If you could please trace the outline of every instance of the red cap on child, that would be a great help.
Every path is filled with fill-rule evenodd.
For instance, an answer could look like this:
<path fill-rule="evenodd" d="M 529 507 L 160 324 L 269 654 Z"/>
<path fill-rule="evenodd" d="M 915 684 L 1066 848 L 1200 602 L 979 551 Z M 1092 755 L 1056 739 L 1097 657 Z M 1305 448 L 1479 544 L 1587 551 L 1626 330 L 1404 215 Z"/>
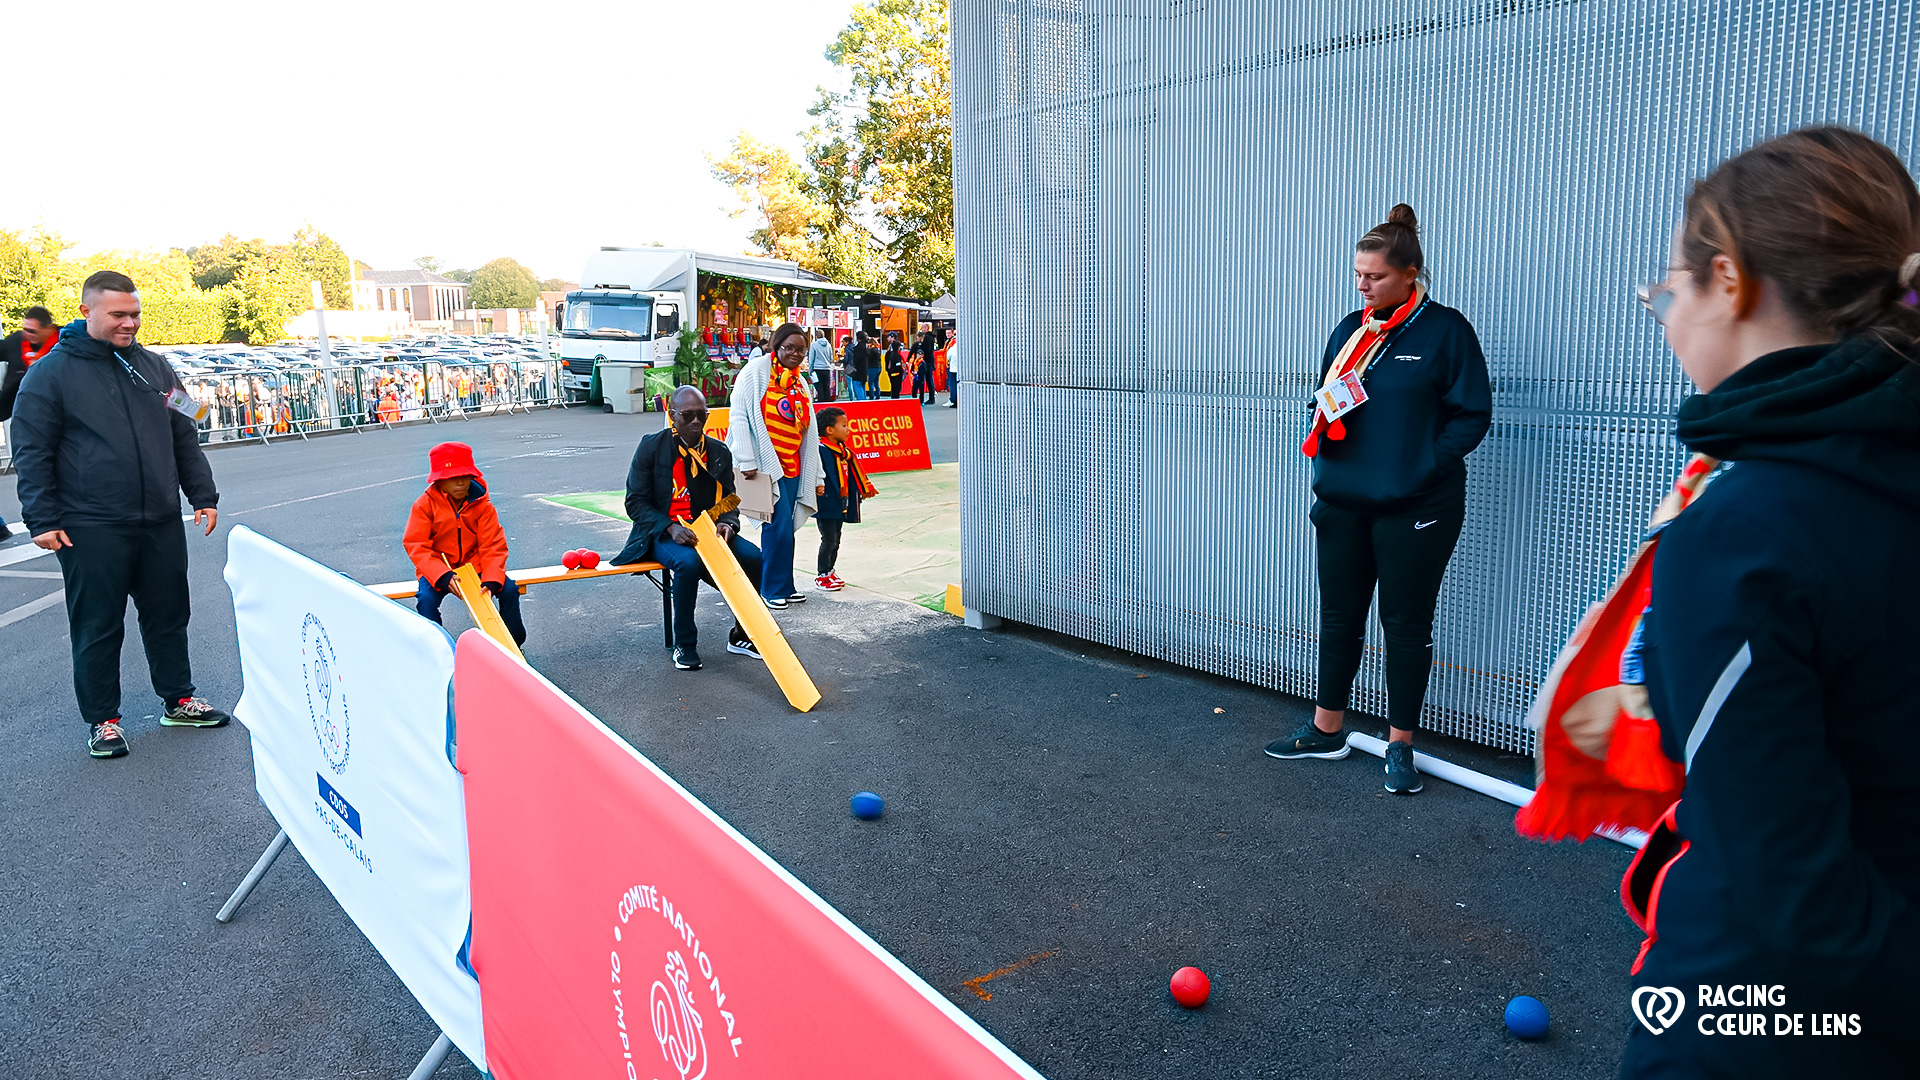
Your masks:
<path fill-rule="evenodd" d="M 474 463 L 473 450 L 468 444 L 457 442 L 446 442 L 434 446 L 430 452 L 430 482 L 457 477 L 471 477 L 484 480 L 484 476 Z"/>

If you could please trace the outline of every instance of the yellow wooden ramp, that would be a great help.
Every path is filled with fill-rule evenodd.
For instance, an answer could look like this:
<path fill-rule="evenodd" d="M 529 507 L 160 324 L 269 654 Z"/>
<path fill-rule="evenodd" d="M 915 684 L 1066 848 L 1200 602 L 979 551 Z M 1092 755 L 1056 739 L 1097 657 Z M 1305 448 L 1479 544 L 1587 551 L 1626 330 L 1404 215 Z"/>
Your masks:
<path fill-rule="evenodd" d="M 455 576 L 454 589 L 466 604 L 475 626 L 499 643 L 524 663 L 524 657 L 501 618 L 490 595 L 483 586 L 472 564 L 463 564 L 454 569 Z"/>
<path fill-rule="evenodd" d="M 749 581 L 729 548 L 721 541 L 712 521 L 706 514 L 699 514 L 689 525 L 698 539 L 697 550 L 720 591 L 759 652 L 791 704 L 802 712 L 809 711 L 820 699 L 820 695 L 770 614 L 753 583 Z"/>

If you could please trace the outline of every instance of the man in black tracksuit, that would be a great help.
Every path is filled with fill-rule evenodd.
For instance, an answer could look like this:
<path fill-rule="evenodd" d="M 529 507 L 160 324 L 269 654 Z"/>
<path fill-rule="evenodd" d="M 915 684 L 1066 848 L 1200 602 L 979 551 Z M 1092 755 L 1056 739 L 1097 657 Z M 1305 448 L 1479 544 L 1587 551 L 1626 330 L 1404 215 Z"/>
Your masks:
<path fill-rule="evenodd" d="M 1791 348 L 1764 355 L 1680 408 L 1678 434 L 1690 449 L 1735 463 L 1665 529 L 1655 559 L 1643 655 L 1648 690 L 1667 754 L 1687 769 L 1673 830 L 1659 829 L 1626 885 L 1653 919 L 1636 986 L 1678 989 L 1685 1011 L 1659 1035 L 1635 1022 L 1621 1072 L 1626 1077 L 1912 1076 L 1920 1067 L 1920 775 L 1908 755 L 1920 689 L 1920 366 L 1863 335 L 1838 345 Z M 1801 1033 L 1777 1035 L 1777 1014 L 1800 1015 Z M 1765 1035 L 1749 1034 L 1754 1014 L 1764 1017 Z"/>
<path fill-rule="evenodd" d="M 154 689 L 164 700 L 163 726 L 217 727 L 230 718 L 194 695 L 188 653 L 189 598 L 186 537 L 179 509 L 183 489 L 208 535 L 215 528 L 218 495 L 192 419 L 178 409 L 193 407 L 183 391 L 167 403 L 180 381 L 165 360 L 138 345 L 139 298 L 130 278 L 104 270 L 88 278 L 82 292 L 82 319 L 64 327 L 59 343 L 27 372 L 16 399 L 13 430 L 22 520 L 38 546 L 57 552 L 64 578 L 71 633 L 75 689 L 93 757 L 117 757 L 128 753 L 120 718 L 120 659 L 127 599 L 134 599 Z"/>

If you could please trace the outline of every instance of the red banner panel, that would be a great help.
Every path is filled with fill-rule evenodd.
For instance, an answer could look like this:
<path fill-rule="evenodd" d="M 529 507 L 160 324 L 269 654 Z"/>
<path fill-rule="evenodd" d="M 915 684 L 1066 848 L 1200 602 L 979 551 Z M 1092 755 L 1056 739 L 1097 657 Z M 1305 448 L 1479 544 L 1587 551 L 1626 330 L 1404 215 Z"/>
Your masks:
<path fill-rule="evenodd" d="M 870 473 L 931 468 L 932 464 L 920 401 L 913 399 L 882 399 L 865 401 L 840 401 L 818 404 L 816 408 L 837 407 L 846 411 L 851 427 L 850 442 L 863 467 Z"/>
<path fill-rule="evenodd" d="M 861 1075 L 949 1080 L 1040 1076 L 633 748 L 540 676 L 475 630 L 459 638 L 454 675 L 459 767 L 465 778 L 473 905 L 472 965 L 479 976 L 489 1069 L 498 1080 L 547 1080 L 558 1077 L 639 1080 L 835 1080 Z"/>

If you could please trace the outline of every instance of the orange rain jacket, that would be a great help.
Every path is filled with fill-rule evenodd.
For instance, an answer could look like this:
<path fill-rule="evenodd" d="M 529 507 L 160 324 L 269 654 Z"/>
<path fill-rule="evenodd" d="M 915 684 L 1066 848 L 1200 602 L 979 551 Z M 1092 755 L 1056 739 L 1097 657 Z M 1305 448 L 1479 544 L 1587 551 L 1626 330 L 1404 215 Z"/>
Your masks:
<path fill-rule="evenodd" d="M 439 489 L 431 485 L 414 503 L 404 535 L 404 545 L 419 577 L 435 584 L 450 569 L 471 561 L 483 583 L 504 584 L 509 551 L 506 537 L 482 480 L 474 476 L 468 500 L 457 510 Z"/>

